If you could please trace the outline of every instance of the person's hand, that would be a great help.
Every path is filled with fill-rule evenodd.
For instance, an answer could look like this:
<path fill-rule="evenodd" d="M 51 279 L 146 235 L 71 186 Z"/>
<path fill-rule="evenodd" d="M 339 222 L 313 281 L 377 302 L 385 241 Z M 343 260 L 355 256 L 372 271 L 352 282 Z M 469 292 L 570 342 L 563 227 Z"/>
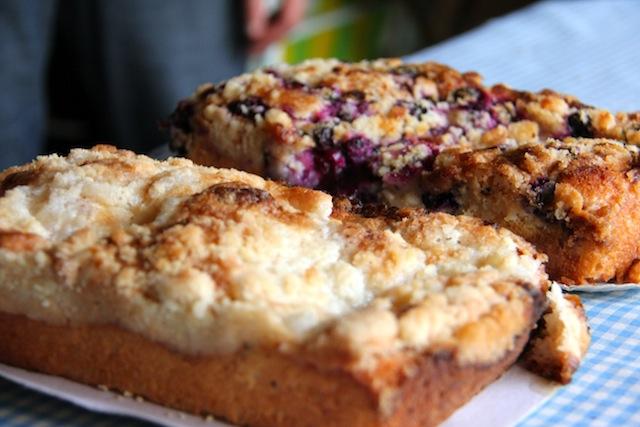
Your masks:
<path fill-rule="evenodd" d="M 245 12 L 245 29 L 247 37 L 249 41 L 249 53 L 260 53 L 270 44 L 282 38 L 297 24 L 301 21 L 304 15 L 307 4 L 307 0 L 283 0 L 280 8 L 274 17 L 270 16 L 269 11 L 266 9 L 264 0 L 244 0 Z"/>

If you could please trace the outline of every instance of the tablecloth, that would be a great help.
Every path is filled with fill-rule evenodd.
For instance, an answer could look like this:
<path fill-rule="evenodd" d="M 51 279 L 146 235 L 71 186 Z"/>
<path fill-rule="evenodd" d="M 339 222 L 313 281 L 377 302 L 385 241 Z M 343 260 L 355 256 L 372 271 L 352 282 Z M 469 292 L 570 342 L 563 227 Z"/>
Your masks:
<path fill-rule="evenodd" d="M 542 2 L 503 17 L 494 19 L 478 29 L 409 56 L 408 60 L 435 60 L 465 71 L 473 70 L 482 73 L 488 83 L 504 82 L 515 88 L 530 90 L 549 88 L 574 95 L 586 103 L 613 110 L 640 111 L 640 2 L 636 0 L 567 0 Z"/>
<path fill-rule="evenodd" d="M 497 18 L 475 30 L 410 56 L 409 60 L 436 60 L 463 70 L 475 70 L 484 75 L 488 83 L 505 82 L 519 89 L 536 90 L 547 87 L 578 96 L 584 102 L 614 110 L 640 110 L 640 1 L 630 0 L 575 1 L 567 0 L 542 2 L 503 17 Z M 619 291 L 603 294 L 581 294 L 592 326 L 593 340 L 588 357 L 571 384 L 560 389 L 552 398 L 521 421 L 518 426 L 526 427 L 554 425 L 575 426 L 640 425 L 640 291 Z M 93 413 L 0 379 L 0 426 L 150 426 L 142 421 Z M 507 406 L 509 401 L 494 404 Z"/>

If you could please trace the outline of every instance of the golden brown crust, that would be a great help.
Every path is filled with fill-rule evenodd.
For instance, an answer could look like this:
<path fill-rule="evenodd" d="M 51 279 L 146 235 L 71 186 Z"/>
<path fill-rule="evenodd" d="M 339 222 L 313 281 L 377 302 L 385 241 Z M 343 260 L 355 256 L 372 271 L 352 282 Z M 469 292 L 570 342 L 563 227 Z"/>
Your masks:
<path fill-rule="evenodd" d="M 458 407 L 498 377 L 513 363 L 527 339 L 527 335 L 518 337 L 513 350 L 498 362 L 489 366 L 456 366 L 448 354 L 422 355 L 412 366 L 413 375 L 408 376 L 397 371 L 398 364 L 389 365 L 397 382 L 397 391 L 388 402 L 389 413 L 383 416 L 378 406 L 382 398 L 366 379 L 345 371 L 324 369 L 274 351 L 249 348 L 232 355 L 200 357 L 188 357 L 116 327 L 108 326 L 56 326 L 0 312 L 0 361 L 23 368 L 61 376 L 85 383 L 133 393 L 157 403 L 200 415 L 215 414 L 239 425 L 272 427 L 281 426 L 318 426 L 389 427 L 434 426 L 444 420 Z"/>
<path fill-rule="evenodd" d="M 434 172 L 426 178 L 424 188 L 436 198 L 446 194 L 458 203 L 460 211 L 506 227 L 529 240 L 549 256 L 548 271 L 552 278 L 570 284 L 630 280 L 634 275 L 633 264 L 640 255 L 640 183 L 638 179 L 638 151 L 636 147 L 609 140 L 567 139 L 563 141 L 551 140 L 544 144 L 533 144 L 509 150 L 491 149 L 465 153 L 449 153 L 439 158 Z"/>
<path fill-rule="evenodd" d="M 205 410 L 241 423 L 290 425 L 311 405 L 334 416 L 337 426 L 354 422 L 377 425 L 406 425 L 403 406 L 411 403 L 415 418 L 435 423 L 493 379 L 516 357 L 544 307 L 544 294 L 548 285 L 542 257 L 531 245 L 509 231 L 484 225 L 477 219 L 409 209 L 395 212 L 361 212 L 339 203 L 334 209 L 331 196 L 305 188 L 291 188 L 244 173 L 196 166 L 187 160 L 171 159 L 163 163 L 105 146 L 90 150 L 73 150 L 68 157 L 48 156 L 9 172 L 38 171 L 33 176 L 9 185 L 0 202 L 0 312 L 5 312 L 0 360 L 85 381 L 129 389 L 161 402 L 198 412 Z M 284 391 L 250 381 L 278 372 L 282 375 Z M 226 376 L 233 377 L 233 393 L 202 384 L 202 376 L 217 384 Z M 441 406 L 433 408 L 422 395 L 414 396 L 407 389 L 422 391 Z M 352 421 L 337 413 L 349 403 Z M 217 395 L 196 396 L 197 390 L 218 391 Z M 289 395 L 297 395 L 296 407 L 288 408 Z M 340 400 L 342 392 L 353 396 L 353 402 Z M 265 406 L 253 406 L 263 393 Z M 166 373 L 159 384 L 155 371 Z"/>
<path fill-rule="evenodd" d="M 30 233 L 26 233 L 15 231 L 4 231 L 0 230 L 0 248 L 15 252 L 30 252 L 39 248 L 43 245 L 44 241 L 40 236 Z"/>

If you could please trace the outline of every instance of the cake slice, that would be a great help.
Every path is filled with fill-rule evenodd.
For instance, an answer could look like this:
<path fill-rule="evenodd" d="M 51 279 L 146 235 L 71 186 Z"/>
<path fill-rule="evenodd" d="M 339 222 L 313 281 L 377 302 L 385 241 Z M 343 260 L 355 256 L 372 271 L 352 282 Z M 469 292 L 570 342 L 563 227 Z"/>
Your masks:
<path fill-rule="evenodd" d="M 533 243 L 538 249 L 549 255 L 547 270 L 551 277 L 564 283 L 575 284 L 605 282 L 640 282 L 640 192 L 639 167 L 640 151 L 636 146 L 603 139 L 571 139 L 555 140 L 508 149 L 494 148 L 463 153 L 450 151 L 439 156 L 432 171 L 424 176 L 423 199 L 429 209 L 469 214 L 506 227 Z"/>
<path fill-rule="evenodd" d="M 91 150 L 72 150 L 68 157 L 48 156 L 0 174 L 0 362 L 136 394 L 154 402 L 198 414 L 211 414 L 242 426 L 434 426 L 501 374 L 519 357 L 533 328 L 546 308 L 548 283 L 543 264 L 545 259 L 527 242 L 507 230 L 481 224 L 480 219 L 407 209 L 373 208 L 335 201 L 327 194 L 303 188 L 288 187 L 242 172 L 196 166 L 184 158 L 161 162 L 102 145 Z"/>
<path fill-rule="evenodd" d="M 549 304 L 530 340 L 522 356 L 523 365 L 529 369 L 549 379 L 565 384 L 569 382 L 586 354 L 590 343 L 591 337 L 584 309 L 579 298 L 575 295 L 563 294 L 559 285 L 554 282 L 547 294 Z"/>

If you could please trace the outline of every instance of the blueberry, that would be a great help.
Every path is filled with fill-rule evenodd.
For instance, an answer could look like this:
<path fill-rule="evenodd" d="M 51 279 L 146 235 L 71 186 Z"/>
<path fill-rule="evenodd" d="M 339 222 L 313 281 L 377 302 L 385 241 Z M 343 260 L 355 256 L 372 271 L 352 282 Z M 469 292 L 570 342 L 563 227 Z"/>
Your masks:
<path fill-rule="evenodd" d="M 358 107 L 356 104 L 349 102 L 342 102 L 339 107 L 337 113 L 337 117 L 341 120 L 350 122 L 356 119 L 358 115 Z"/>
<path fill-rule="evenodd" d="M 346 161 L 341 151 L 336 148 L 331 149 L 319 150 L 316 154 L 316 167 L 319 173 L 324 176 L 324 181 L 331 180 L 341 174 L 346 165 Z"/>
<path fill-rule="evenodd" d="M 329 99 L 329 104 L 322 110 L 324 110 L 322 115 L 326 118 L 331 118 L 335 117 L 342 107 L 343 103 L 339 98 L 335 98 L 333 97 Z"/>
<path fill-rule="evenodd" d="M 594 132 L 590 117 L 585 111 L 578 111 L 569 115 L 567 119 L 568 124 L 571 136 L 578 137 L 591 138 L 594 136 Z"/>
<path fill-rule="evenodd" d="M 362 101 L 357 103 L 357 112 L 358 116 L 362 115 L 367 113 L 369 109 L 369 103 L 366 101 Z"/>
<path fill-rule="evenodd" d="M 479 90 L 475 88 L 471 87 L 462 87 L 464 88 L 459 88 L 453 91 L 449 94 L 449 102 L 453 103 L 460 107 L 469 108 L 476 108 L 480 107 L 484 99 L 483 93 Z"/>
<path fill-rule="evenodd" d="M 192 101 L 188 100 L 184 100 L 179 102 L 175 111 L 169 116 L 168 121 L 168 125 L 174 128 L 178 129 L 184 133 L 191 133 L 193 130 L 191 119 L 194 113 L 194 105 Z"/>
<path fill-rule="evenodd" d="M 317 145 L 323 147 L 330 147 L 334 145 L 333 136 L 333 128 L 328 126 L 317 126 L 313 131 L 313 138 Z"/>
<path fill-rule="evenodd" d="M 375 151 L 372 143 L 367 137 L 358 136 L 348 140 L 344 143 L 346 150 L 347 156 L 350 161 L 355 164 L 360 164 L 364 163 L 372 157 L 373 157 Z"/>
<path fill-rule="evenodd" d="M 409 111 L 411 115 L 419 118 L 420 117 L 424 114 L 428 113 L 429 109 L 422 105 L 414 104 L 410 109 Z"/>
<path fill-rule="evenodd" d="M 460 207 L 453 193 L 451 192 L 446 192 L 438 194 L 424 193 L 422 196 L 422 201 L 425 207 L 429 211 L 439 211 L 452 213 L 456 213 Z"/>
<path fill-rule="evenodd" d="M 555 182 L 543 177 L 544 178 L 539 178 L 531 184 L 531 188 L 534 194 L 534 203 L 536 208 L 541 210 L 549 206 L 553 202 L 554 198 L 556 184 Z"/>
<path fill-rule="evenodd" d="M 315 166 L 315 155 L 313 150 L 306 150 L 297 154 L 296 157 L 297 162 L 301 163 L 303 168 L 289 169 L 285 180 L 291 185 L 301 186 L 313 188 L 319 184 L 320 179 L 319 174 Z"/>
<path fill-rule="evenodd" d="M 417 102 L 400 100 L 395 104 L 406 109 L 409 113 L 411 115 L 419 118 L 422 114 L 426 114 L 429 110 L 426 105 Z"/>
<path fill-rule="evenodd" d="M 422 170 L 422 163 L 418 163 L 413 165 L 408 165 L 397 171 L 386 174 L 383 178 L 383 181 L 388 184 L 397 186 L 401 186 L 405 184 L 409 181 L 416 177 Z"/>
<path fill-rule="evenodd" d="M 366 114 L 369 108 L 369 103 L 365 100 L 366 96 L 363 91 L 355 90 L 341 94 L 337 93 L 333 93 L 329 98 L 330 103 L 326 110 L 322 115 L 324 117 L 337 117 L 341 120 L 346 121 L 352 121 L 364 114 Z"/>
<path fill-rule="evenodd" d="M 255 119 L 255 116 L 262 115 L 266 112 L 268 108 L 264 102 L 260 99 L 256 97 L 250 97 L 243 100 L 234 101 L 228 104 L 227 109 L 233 114 L 241 116 L 247 118 Z"/>
<path fill-rule="evenodd" d="M 345 101 L 338 101 L 336 104 L 336 115 L 340 120 L 347 121 L 351 122 L 367 112 L 368 108 L 368 103 L 364 101 L 353 102 L 350 100 Z"/>

